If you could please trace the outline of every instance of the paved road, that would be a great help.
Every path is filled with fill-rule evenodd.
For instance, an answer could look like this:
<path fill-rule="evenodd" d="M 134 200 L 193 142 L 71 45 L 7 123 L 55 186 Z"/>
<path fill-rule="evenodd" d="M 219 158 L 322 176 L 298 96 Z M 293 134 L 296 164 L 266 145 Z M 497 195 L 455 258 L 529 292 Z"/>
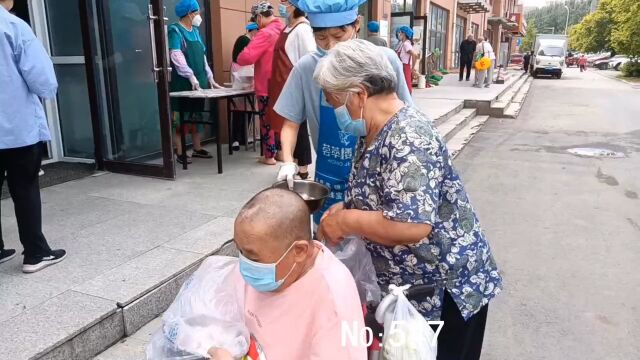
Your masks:
<path fill-rule="evenodd" d="M 640 174 L 640 90 L 618 81 L 603 77 L 592 71 L 583 74 L 571 68 L 561 80 L 536 78 L 518 120 L 491 119 L 456 160 L 457 164 L 488 236 L 505 280 L 505 290 L 490 306 L 483 359 L 510 360 L 565 360 L 640 359 Z M 565 150 L 577 147 L 599 147 L 623 153 L 625 158 L 585 158 L 570 154 Z"/>

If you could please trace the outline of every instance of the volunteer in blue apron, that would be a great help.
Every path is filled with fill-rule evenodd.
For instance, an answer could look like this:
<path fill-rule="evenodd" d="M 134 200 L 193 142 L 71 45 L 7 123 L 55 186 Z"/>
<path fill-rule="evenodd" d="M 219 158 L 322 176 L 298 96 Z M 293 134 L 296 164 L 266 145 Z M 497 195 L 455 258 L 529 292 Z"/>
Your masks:
<path fill-rule="evenodd" d="M 292 0 L 291 3 L 302 11 L 306 12 L 312 28 L 317 46 L 317 51 L 301 58 L 294 67 L 274 108 L 276 112 L 286 119 L 281 132 L 281 144 L 284 163 L 278 174 L 278 180 L 287 180 L 292 188 L 294 177 L 298 170 L 293 155 L 300 124 L 307 120 L 312 140 L 317 155 L 315 180 L 328 186 L 331 190 L 330 198 L 326 201 L 322 209 L 314 215 L 314 224 L 319 224 L 322 214 L 332 205 L 343 201 L 352 163 L 357 136 L 346 130 L 341 130 L 337 123 L 334 108 L 325 101 L 319 86 L 313 78 L 313 74 L 318 61 L 337 43 L 355 39 L 361 26 L 357 8 L 367 0 Z M 404 79 L 402 64 L 393 50 L 384 47 L 383 52 L 390 62 L 398 79 L 397 93 L 400 99 L 409 104 L 413 103 Z"/>

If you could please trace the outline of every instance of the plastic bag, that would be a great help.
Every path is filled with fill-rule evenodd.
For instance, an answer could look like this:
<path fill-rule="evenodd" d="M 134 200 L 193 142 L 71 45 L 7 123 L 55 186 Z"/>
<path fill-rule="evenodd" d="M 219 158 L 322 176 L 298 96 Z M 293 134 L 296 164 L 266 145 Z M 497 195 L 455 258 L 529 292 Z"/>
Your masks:
<path fill-rule="evenodd" d="M 237 271 L 238 258 L 223 256 L 212 256 L 205 260 L 198 269 L 184 284 L 173 302 L 163 316 L 163 326 L 154 335 L 146 350 L 147 359 L 160 360 L 192 360 L 208 358 L 207 352 L 212 347 L 224 348 L 236 358 L 244 356 L 248 351 L 250 340 L 249 332 L 245 325 L 242 292 L 237 291 L 234 272 Z"/>
<path fill-rule="evenodd" d="M 384 328 L 385 327 L 382 348 L 382 360 L 436 360 L 437 354 L 437 343 L 435 340 L 435 333 L 424 318 L 410 302 L 405 295 L 403 291 L 410 286 L 397 287 L 394 285 L 389 285 L 389 291 L 396 296 L 396 301 L 391 322 L 385 319 Z"/>
<path fill-rule="evenodd" d="M 355 280 L 360 297 L 361 303 L 366 304 L 380 302 L 382 293 L 377 281 L 376 272 L 369 252 L 366 248 L 365 243 L 360 237 L 350 236 L 344 239 L 337 247 L 330 247 L 331 250 L 338 259 L 342 261 L 352 274 Z"/>
<path fill-rule="evenodd" d="M 232 87 L 233 89 L 246 90 L 253 89 L 254 83 L 254 65 L 241 66 L 236 63 L 232 63 L 230 71 L 231 73 Z"/>

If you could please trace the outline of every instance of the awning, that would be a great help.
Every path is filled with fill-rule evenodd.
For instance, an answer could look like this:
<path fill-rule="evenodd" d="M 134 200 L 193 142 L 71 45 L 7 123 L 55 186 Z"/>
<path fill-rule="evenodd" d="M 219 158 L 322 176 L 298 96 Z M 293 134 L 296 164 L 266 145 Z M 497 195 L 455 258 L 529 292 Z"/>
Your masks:
<path fill-rule="evenodd" d="M 458 0 L 458 8 L 468 14 L 481 13 L 486 13 L 490 11 L 490 6 L 486 0 Z"/>
<path fill-rule="evenodd" d="M 509 30 L 507 31 L 517 30 L 518 28 L 518 23 L 510 20 L 504 17 L 489 17 L 487 20 L 488 23 L 494 25 L 501 25 L 503 28 L 503 30 Z"/>

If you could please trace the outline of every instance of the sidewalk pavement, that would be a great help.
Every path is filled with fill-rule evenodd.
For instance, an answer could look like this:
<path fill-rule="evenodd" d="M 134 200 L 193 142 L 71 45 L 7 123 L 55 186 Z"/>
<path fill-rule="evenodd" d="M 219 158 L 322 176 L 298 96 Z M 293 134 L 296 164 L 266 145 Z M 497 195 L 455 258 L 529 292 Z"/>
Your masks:
<path fill-rule="evenodd" d="M 243 151 L 230 156 L 225 154 L 225 173 L 217 174 L 214 160 L 195 159 L 187 172 L 177 168 L 177 181 L 172 181 L 108 173 L 104 173 L 42 189 L 43 217 L 43 230 L 52 248 L 64 248 L 69 253 L 65 261 L 34 274 L 22 274 L 22 256 L 0 265 L 0 352 L 0 359 L 58 358 L 67 359 L 90 354 L 109 345 L 109 336 L 115 339 L 134 332 L 164 309 L 177 289 L 165 292 L 159 303 L 138 304 L 141 298 L 157 290 L 158 286 L 180 276 L 231 238 L 233 221 L 240 207 L 256 193 L 273 184 L 278 168 L 256 163 L 258 153 Z M 423 95 L 416 98 L 416 104 L 433 119 L 458 111 L 462 108 L 463 100 L 429 99 Z M 5 199 L 0 202 L 3 236 L 7 248 L 21 250 L 11 199 Z M 93 329 L 107 321 L 109 335 Z"/>
<path fill-rule="evenodd" d="M 493 84 L 488 88 L 478 88 L 472 87 L 473 81 L 473 73 L 470 81 L 458 81 L 458 73 L 445 75 L 439 86 L 423 89 L 414 89 L 413 98 L 420 99 L 425 98 L 443 100 L 480 101 L 490 101 L 496 98 L 514 81 L 523 73 L 522 71 L 504 70 L 502 71 L 506 76 L 504 84 Z M 497 75 L 499 70 L 494 70 L 494 79 Z"/>

